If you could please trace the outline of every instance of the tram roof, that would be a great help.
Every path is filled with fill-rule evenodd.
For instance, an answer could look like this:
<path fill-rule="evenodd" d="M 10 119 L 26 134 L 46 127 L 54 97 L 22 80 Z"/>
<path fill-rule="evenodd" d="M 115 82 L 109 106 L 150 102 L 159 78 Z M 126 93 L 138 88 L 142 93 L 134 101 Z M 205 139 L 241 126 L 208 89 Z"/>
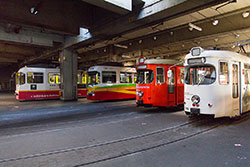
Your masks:
<path fill-rule="evenodd" d="M 171 65 L 176 64 L 181 62 L 176 60 L 170 59 L 146 59 L 144 63 L 145 64 L 162 64 Z"/>
<path fill-rule="evenodd" d="M 117 70 L 123 72 L 136 72 L 136 69 L 131 67 L 126 67 L 112 66 L 108 66 L 100 65 L 102 66 L 97 65 L 99 66 L 93 66 L 88 69 L 88 72 L 95 71 L 104 71 L 113 70 Z"/>
<path fill-rule="evenodd" d="M 249 61 L 250 59 L 248 56 L 240 54 L 239 53 L 225 50 L 203 50 L 199 56 L 194 56 L 190 53 L 186 55 L 185 59 L 193 58 L 206 57 L 216 58 L 220 59 L 221 58 L 226 59 L 230 60 L 229 59 L 237 61 L 242 60 L 244 60 Z"/>

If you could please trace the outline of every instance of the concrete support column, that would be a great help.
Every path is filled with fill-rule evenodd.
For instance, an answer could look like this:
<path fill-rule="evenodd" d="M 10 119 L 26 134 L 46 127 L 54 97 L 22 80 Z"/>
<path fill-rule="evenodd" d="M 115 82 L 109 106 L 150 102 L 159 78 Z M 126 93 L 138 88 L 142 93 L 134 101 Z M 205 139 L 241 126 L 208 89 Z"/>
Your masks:
<path fill-rule="evenodd" d="M 64 49 L 60 54 L 60 69 L 61 81 L 61 85 L 60 92 L 61 90 L 61 95 L 60 99 L 65 101 L 72 100 L 77 100 L 77 54 L 72 51 L 68 49 Z"/>

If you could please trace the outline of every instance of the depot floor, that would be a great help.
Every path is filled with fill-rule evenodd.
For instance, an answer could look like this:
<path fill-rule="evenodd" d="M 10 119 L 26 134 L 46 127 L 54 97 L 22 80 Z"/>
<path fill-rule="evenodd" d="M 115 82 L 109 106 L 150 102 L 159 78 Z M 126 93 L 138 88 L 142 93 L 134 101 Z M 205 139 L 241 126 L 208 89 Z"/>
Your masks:
<path fill-rule="evenodd" d="M 173 108 L 137 108 L 134 100 L 101 102 L 89 102 L 85 98 L 80 99 L 76 102 L 64 102 L 57 100 L 41 101 L 17 102 L 12 94 L 0 94 L 0 166 L 56 166 L 96 166 L 100 167 L 107 166 L 141 167 L 183 166 L 187 167 L 192 166 L 228 166 L 232 167 L 239 166 L 249 166 L 250 162 L 250 132 L 249 134 L 250 117 L 248 113 L 238 120 L 231 120 L 226 118 L 214 119 L 210 117 L 188 118 L 183 111 Z"/>

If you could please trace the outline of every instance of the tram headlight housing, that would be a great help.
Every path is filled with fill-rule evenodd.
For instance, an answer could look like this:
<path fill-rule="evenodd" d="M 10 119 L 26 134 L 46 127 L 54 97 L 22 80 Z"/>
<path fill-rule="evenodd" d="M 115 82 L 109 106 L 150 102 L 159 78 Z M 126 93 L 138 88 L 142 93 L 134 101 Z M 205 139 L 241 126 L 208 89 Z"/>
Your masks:
<path fill-rule="evenodd" d="M 142 91 L 139 91 L 138 94 L 140 98 L 142 98 L 144 94 Z"/>
<path fill-rule="evenodd" d="M 192 96 L 191 100 L 194 104 L 198 104 L 200 101 L 200 97 L 197 95 L 193 95 L 195 96 Z"/>

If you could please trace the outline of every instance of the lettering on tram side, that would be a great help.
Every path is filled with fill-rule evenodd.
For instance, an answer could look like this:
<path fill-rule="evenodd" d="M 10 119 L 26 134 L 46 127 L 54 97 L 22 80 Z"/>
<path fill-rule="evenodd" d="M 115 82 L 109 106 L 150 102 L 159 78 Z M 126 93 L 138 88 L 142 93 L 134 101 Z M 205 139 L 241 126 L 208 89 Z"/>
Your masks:
<path fill-rule="evenodd" d="M 56 94 L 51 94 L 49 95 L 37 95 L 31 96 L 31 98 L 35 98 L 46 97 L 56 97 L 60 95 Z"/>

